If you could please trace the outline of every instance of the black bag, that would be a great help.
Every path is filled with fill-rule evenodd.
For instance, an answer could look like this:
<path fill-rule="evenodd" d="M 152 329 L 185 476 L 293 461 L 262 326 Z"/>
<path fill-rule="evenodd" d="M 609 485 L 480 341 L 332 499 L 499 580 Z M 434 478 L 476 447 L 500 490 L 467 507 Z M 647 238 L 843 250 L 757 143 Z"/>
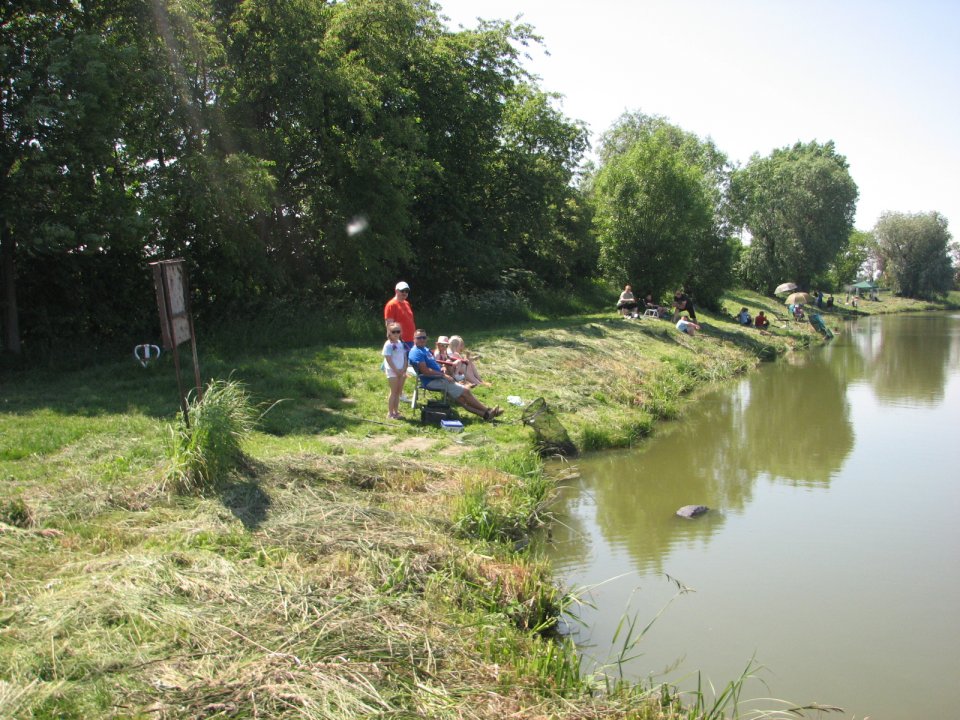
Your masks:
<path fill-rule="evenodd" d="M 425 406 L 421 408 L 421 423 L 425 425 L 434 425 L 439 426 L 442 420 L 458 418 L 448 402 L 437 400 L 428 400 Z"/>

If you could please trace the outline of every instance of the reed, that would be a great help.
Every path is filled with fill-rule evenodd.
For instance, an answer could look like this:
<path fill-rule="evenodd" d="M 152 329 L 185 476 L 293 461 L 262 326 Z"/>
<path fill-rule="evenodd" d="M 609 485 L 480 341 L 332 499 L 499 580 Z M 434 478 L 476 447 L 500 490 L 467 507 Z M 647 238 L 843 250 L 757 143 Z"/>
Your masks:
<path fill-rule="evenodd" d="M 242 443 L 255 427 L 258 417 L 243 384 L 231 379 L 224 381 L 215 380 L 208 384 L 201 400 L 195 397 L 190 400 L 187 415 L 179 414 L 176 424 L 171 426 L 170 467 L 167 478 L 170 485 L 180 492 L 191 492 L 215 489 L 244 459 Z"/>

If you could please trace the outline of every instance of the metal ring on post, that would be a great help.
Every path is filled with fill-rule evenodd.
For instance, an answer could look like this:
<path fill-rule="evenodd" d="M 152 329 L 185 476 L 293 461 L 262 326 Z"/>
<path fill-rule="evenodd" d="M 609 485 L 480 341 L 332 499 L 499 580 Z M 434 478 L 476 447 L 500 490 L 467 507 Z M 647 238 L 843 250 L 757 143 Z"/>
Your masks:
<path fill-rule="evenodd" d="M 161 351 L 159 346 L 151 344 L 141 344 L 134 347 L 134 356 L 143 367 L 147 367 L 149 361 L 153 358 L 159 358 Z"/>

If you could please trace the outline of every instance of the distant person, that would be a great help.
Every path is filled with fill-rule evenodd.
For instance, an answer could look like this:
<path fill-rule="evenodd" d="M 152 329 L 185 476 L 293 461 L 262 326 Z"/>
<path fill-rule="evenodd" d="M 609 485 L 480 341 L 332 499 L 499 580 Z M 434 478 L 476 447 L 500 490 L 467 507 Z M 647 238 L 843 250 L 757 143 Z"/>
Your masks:
<path fill-rule="evenodd" d="M 742 307 L 741 310 L 736 317 L 739 324 L 746 326 L 751 326 L 752 320 L 748 310 L 746 307 Z"/>
<path fill-rule="evenodd" d="M 826 302 L 826 307 L 831 310 L 834 306 L 834 298 L 831 294 L 831 296 L 829 296 Z"/>
<path fill-rule="evenodd" d="M 399 409 L 399 404 L 406 378 L 406 372 L 408 364 L 407 351 L 401 339 L 401 328 L 399 324 L 394 322 L 387 327 L 387 338 L 382 350 L 384 361 L 384 367 L 390 390 L 388 398 L 388 419 L 402 419 Z"/>
<path fill-rule="evenodd" d="M 678 290 L 674 295 L 674 312 L 672 320 L 676 322 L 683 311 L 687 312 L 690 319 L 696 322 L 696 315 L 692 300 L 684 291 Z"/>
<path fill-rule="evenodd" d="M 492 408 L 488 407 L 481 402 L 472 394 L 471 390 L 456 382 L 447 376 L 426 345 L 427 335 L 423 329 L 417 329 L 414 335 L 415 345 L 409 354 L 409 362 L 424 379 L 423 385 L 428 389 L 442 391 L 467 410 L 481 417 L 485 420 L 491 420 L 502 414 L 503 410 L 498 405 Z"/>
<path fill-rule="evenodd" d="M 626 285 L 617 302 L 617 309 L 626 317 L 633 315 L 636 315 L 637 306 L 637 302 L 630 285 Z"/>
<path fill-rule="evenodd" d="M 395 287 L 395 296 L 386 303 L 384 309 L 384 316 L 385 324 L 388 329 L 394 322 L 401 326 L 401 340 L 408 352 L 414 345 L 414 337 L 416 326 L 413 311 L 408 299 L 411 287 L 404 281 L 399 281 Z"/>
<path fill-rule="evenodd" d="M 855 295 L 851 298 L 851 304 L 852 308 L 856 309 L 858 306 L 858 297 L 859 296 Z"/>
<path fill-rule="evenodd" d="M 701 329 L 701 326 L 691 319 L 686 316 L 681 316 L 676 324 L 677 331 L 693 336 L 695 335 L 697 331 Z"/>
<path fill-rule="evenodd" d="M 769 322 L 763 311 L 759 311 L 757 316 L 754 321 L 754 326 L 758 329 L 762 330 L 766 330 L 769 326 Z"/>
<path fill-rule="evenodd" d="M 651 309 L 656 311 L 658 318 L 665 318 L 670 312 L 669 308 L 661 305 L 654 300 L 652 293 L 648 293 L 644 300 L 645 309 Z"/>

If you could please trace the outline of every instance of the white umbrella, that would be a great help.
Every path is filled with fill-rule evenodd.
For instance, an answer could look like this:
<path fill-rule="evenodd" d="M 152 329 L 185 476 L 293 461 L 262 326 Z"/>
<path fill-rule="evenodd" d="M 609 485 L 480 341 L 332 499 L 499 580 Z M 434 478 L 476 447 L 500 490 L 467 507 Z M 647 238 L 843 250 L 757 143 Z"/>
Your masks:
<path fill-rule="evenodd" d="M 775 290 L 774 293 L 776 295 L 783 293 L 787 293 L 795 290 L 799 287 L 795 283 L 789 282 L 780 284 Z"/>

